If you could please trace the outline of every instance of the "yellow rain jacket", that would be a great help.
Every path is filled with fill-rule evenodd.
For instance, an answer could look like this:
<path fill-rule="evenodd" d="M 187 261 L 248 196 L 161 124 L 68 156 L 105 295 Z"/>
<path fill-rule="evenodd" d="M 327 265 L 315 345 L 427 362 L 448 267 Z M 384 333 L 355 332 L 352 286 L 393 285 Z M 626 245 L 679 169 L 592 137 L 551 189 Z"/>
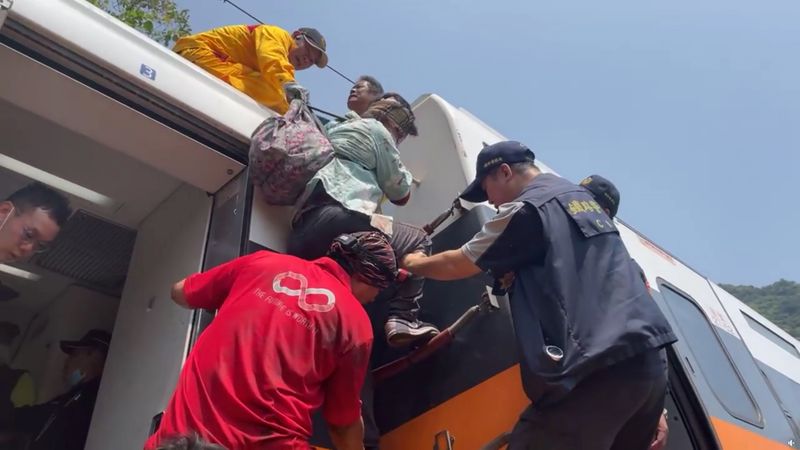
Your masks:
<path fill-rule="evenodd" d="M 283 88 L 285 83 L 294 81 L 294 68 L 288 60 L 289 49 L 294 45 L 294 40 L 289 32 L 278 27 L 267 25 L 234 25 L 217 28 L 179 39 L 174 46 L 174 51 L 266 106 L 280 114 L 284 114 L 289 108 Z"/>

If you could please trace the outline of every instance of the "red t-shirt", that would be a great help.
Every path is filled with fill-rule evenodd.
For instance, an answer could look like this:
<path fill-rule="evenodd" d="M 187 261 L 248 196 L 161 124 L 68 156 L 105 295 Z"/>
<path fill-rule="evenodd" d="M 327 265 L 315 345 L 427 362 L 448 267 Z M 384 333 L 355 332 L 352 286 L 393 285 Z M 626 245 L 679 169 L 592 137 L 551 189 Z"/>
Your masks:
<path fill-rule="evenodd" d="M 351 424 L 360 418 L 360 392 L 368 365 L 372 341 L 372 331 L 367 314 L 349 290 L 349 275 L 330 258 L 322 258 L 311 262 L 290 256 L 262 251 L 232 261 L 186 279 L 183 290 L 191 308 L 219 309 L 218 315 L 201 335 L 186 361 L 174 393 L 165 412 L 158 432 L 148 440 L 145 448 L 154 448 L 161 438 L 195 432 L 208 441 L 233 449 L 307 449 L 312 429 L 311 412 L 321 406 L 327 423 L 340 426 Z"/>

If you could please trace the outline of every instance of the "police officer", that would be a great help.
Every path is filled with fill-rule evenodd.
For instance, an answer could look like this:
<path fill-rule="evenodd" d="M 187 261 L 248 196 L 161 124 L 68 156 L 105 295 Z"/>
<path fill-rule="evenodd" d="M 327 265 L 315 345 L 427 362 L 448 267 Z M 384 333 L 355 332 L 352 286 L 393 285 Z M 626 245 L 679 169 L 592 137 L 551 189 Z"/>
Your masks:
<path fill-rule="evenodd" d="M 677 338 L 637 275 L 614 223 L 585 189 L 555 175 L 542 173 L 534 162 L 534 153 L 519 142 L 505 141 L 484 148 L 477 157 L 476 178 L 460 197 L 471 202 L 490 201 L 499 211 L 465 246 L 427 257 L 417 253 L 404 258 L 403 265 L 415 274 L 440 280 L 456 280 L 477 274 L 482 270 L 498 275 L 514 272 L 510 307 L 519 347 L 523 387 L 532 403 L 523 413 L 511 433 L 509 449 L 618 450 L 647 450 L 662 412 L 667 379 L 662 349 Z"/>
<path fill-rule="evenodd" d="M 609 180 L 599 175 L 594 174 L 584 178 L 580 183 L 592 196 L 606 213 L 612 219 L 616 216 L 620 203 L 620 193 L 616 186 Z M 649 450 L 662 450 L 666 445 L 669 431 L 667 417 L 667 411 L 665 409 L 659 421 L 655 435 Z M 649 290 L 649 283 L 643 270 L 639 264 L 632 258 L 631 262 Z"/>
<path fill-rule="evenodd" d="M 617 214 L 620 202 L 620 195 L 619 191 L 613 183 L 607 179 L 599 175 L 590 175 L 582 180 L 579 184 L 584 187 L 610 218 L 613 219 Z M 643 270 L 633 258 L 631 262 L 648 288 L 649 288 L 649 283 Z"/>
<path fill-rule="evenodd" d="M 67 354 L 63 370 L 63 377 L 68 389 L 66 393 L 42 404 L 15 409 L 11 424 L 5 424 L 8 430 L 0 435 L 11 441 L 12 437 L 18 441 L 25 439 L 29 442 L 27 449 L 32 450 L 58 449 L 65 450 L 83 450 L 86 441 L 103 369 L 110 341 L 110 334 L 102 330 L 91 330 L 78 341 L 60 341 L 61 350 Z M 0 439 L 0 443 L 6 442 Z"/>

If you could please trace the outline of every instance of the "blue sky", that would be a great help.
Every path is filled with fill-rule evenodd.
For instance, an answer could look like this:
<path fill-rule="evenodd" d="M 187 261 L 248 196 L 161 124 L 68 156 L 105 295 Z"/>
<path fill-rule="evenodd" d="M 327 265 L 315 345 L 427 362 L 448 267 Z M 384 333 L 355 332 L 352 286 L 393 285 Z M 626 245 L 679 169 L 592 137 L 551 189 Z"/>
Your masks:
<path fill-rule="evenodd" d="M 621 218 L 702 273 L 719 282 L 762 285 L 784 278 L 800 281 L 800 175 L 800 3 L 796 0 L 724 0 L 655 2 L 629 1 L 513 1 L 411 0 L 392 2 L 359 0 L 288 2 L 238 0 L 238 4 L 265 21 L 291 30 L 303 26 L 317 27 L 327 38 L 331 65 L 352 77 L 367 73 L 376 76 L 387 89 L 398 91 L 411 100 L 424 93 L 436 93 L 455 105 L 464 107 L 509 138 L 527 143 L 544 162 L 575 182 L 593 172 L 613 180 L 622 191 Z M 313 104 L 331 111 L 343 111 L 349 84 L 328 70 L 309 69 L 298 73 L 298 80 L 311 90 Z M 181 7 L 190 9 L 192 26 L 195 32 L 221 25 L 252 22 L 223 0 L 177 0 Z"/>

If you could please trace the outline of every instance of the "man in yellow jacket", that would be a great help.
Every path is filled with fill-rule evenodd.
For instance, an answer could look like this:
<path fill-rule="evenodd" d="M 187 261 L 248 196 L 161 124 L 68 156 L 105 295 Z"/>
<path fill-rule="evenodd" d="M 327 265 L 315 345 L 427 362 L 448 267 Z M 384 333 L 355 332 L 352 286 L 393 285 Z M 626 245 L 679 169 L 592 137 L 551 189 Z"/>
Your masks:
<path fill-rule="evenodd" d="M 287 97 L 306 96 L 305 91 L 295 82 L 294 71 L 307 69 L 312 65 L 322 68 L 327 66 L 326 43 L 324 37 L 314 28 L 301 28 L 291 33 L 278 27 L 269 25 L 233 25 L 214 29 L 179 39 L 174 46 L 174 51 L 281 115 L 288 110 Z"/>

